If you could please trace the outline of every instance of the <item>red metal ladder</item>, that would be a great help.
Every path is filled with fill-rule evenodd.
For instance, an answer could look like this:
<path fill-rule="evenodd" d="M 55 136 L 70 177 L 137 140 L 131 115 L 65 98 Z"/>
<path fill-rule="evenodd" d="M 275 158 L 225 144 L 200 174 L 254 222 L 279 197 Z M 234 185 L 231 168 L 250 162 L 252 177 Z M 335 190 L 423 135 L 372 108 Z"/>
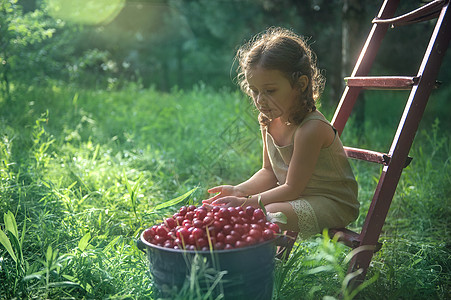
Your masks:
<path fill-rule="evenodd" d="M 361 273 L 350 282 L 351 288 L 359 284 L 364 280 L 374 252 L 380 249 L 381 245 L 378 240 L 403 169 L 409 164 L 411 159 L 408 155 L 416 132 L 432 90 L 436 85 L 436 78 L 451 37 L 451 29 L 449 5 L 449 0 L 435 0 L 413 11 L 397 17 L 393 17 L 400 0 L 385 0 L 376 18 L 372 21 L 373 25 L 352 73 L 350 77 L 345 78 L 347 85 L 331 122 L 341 135 L 359 94 L 364 89 L 407 89 L 411 91 L 388 154 L 357 148 L 345 147 L 345 151 L 348 157 L 361 160 L 382 164 L 383 169 L 376 188 L 366 217 L 361 232 L 357 233 L 345 228 L 328 230 L 330 235 L 340 234 L 339 240 L 352 248 L 361 247 L 351 259 L 348 269 L 348 274 L 361 269 Z M 434 18 L 438 19 L 416 76 L 367 76 L 383 39 L 389 28 L 430 20 Z M 293 245 L 289 245 L 285 251 L 289 253 Z"/>

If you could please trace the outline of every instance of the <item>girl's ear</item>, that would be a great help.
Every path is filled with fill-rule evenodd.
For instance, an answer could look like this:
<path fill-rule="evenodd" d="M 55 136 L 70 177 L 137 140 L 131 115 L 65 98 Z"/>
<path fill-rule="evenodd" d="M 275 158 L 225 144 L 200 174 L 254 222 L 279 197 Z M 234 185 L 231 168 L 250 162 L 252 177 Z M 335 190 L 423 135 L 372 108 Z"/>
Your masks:
<path fill-rule="evenodd" d="M 308 77 L 305 75 L 303 75 L 299 77 L 298 81 L 298 85 L 301 92 L 305 92 L 306 88 L 307 89 L 309 81 Z"/>

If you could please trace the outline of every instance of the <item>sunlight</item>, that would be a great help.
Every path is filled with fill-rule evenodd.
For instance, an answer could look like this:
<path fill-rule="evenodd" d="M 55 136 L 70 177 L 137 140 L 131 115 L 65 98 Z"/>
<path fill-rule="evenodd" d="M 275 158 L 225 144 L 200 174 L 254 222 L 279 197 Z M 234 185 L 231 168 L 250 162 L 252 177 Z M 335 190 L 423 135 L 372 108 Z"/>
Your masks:
<path fill-rule="evenodd" d="M 54 18 L 58 18 L 70 22 L 89 25 L 107 24 L 113 20 L 120 12 L 124 6 L 126 0 L 79 0 L 75 1 L 67 0 L 47 0 L 47 7 L 49 12 Z"/>

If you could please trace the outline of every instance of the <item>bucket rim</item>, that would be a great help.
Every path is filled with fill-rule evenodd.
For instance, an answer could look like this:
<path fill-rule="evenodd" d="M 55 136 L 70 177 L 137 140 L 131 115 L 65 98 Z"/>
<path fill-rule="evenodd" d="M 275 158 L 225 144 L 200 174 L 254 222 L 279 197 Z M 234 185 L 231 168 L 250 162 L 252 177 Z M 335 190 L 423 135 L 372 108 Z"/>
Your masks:
<path fill-rule="evenodd" d="M 145 230 L 143 230 L 140 235 L 140 239 L 143 244 L 148 247 L 168 252 L 178 253 L 185 254 L 200 254 L 223 253 L 231 253 L 250 250 L 257 248 L 262 247 L 266 245 L 271 244 L 277 245 L 277 242 L 281 240 L 284 236 L 284 234 L 276 234 L 276 237 L 270 240 L 264 241 L 264 242 L 240 248 L 229 249 L 217 250 L 192 250 L 178 249 L 168 248 L 156 245 L 151 243 L 144 239 L 143 234 Z"/>

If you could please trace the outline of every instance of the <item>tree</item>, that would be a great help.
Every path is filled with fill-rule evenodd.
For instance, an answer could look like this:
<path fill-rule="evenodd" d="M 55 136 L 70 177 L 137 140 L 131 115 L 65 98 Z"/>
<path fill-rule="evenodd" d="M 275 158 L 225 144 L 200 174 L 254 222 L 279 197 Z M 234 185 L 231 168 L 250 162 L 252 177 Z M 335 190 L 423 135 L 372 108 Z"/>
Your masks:
<path fill-rule="evenodd" d="M 37 10 L 23 15 L 22 7 L 17 4 L 17 0 L 2 0 L 0 6 L 0 77 L 1 83 L 0 88 L 3 95 L 10 102 L 10 75 L 14 68 L 24 62 L 20 60 L 20 55 L 26 52 L 26 47 L 42 41 L 52 36 L 55 30 L 54 28 L 47 28 L 48 24 L 44 19 L 44 12 Z"/>

